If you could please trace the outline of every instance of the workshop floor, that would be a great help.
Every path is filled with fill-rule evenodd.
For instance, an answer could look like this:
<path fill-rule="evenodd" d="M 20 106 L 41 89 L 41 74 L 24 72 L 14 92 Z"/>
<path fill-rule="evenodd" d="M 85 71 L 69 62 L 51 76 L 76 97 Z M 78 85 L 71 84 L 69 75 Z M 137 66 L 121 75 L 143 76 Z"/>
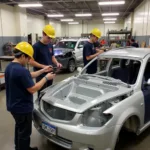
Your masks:
<path fill-rule="evenodd" d="M 5 100 L 6 102 L 5 90 L 4 90 L 0 92 L 0 150 L 14 150 L 14 146 L 13 142 L 14 136 L 14 121 L 12 118 L 12 117 L 9 112 L 6 111 Z M 150 128 L 147 130 L 142 134 L 138 137 L 135 137 L 134 135 L 127 133 L 123 133 L 123 137 L 124 136 L 121 141 L 123 141 L 122 144 L 119 145 L 119 149 L 118 147 L 117 150 L 150 150 Z M 39 150 L 64 150 L 64 149 L 48 141 L 36 131 L 34 127 L 33 126 L 33 130 L 31 140 L 31 145 L 34 146 L 38 146 L 39 148 Z M 58 74 L 55 80 L 55 82 L 58 82 L 72 75 L 72 74 L 65 73 L 62 73 Z"/>

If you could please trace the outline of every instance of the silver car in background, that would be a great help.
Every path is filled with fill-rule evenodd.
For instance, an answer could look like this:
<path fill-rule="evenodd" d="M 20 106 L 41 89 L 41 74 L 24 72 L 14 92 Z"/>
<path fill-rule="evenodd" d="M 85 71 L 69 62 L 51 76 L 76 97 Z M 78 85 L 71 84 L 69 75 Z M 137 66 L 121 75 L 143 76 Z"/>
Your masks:
<path fill-rule="evenodd" d="M 123 48 L 125 49 L 112 50 L 102 54 L 93 60 L 77 75 L 69 78 L 48 88 L 41 92 L 40 98 L 35 101 L 35 108 L 33 118 L 35 128 L 44 136 L 52 142 L 67 149 L 90 150 L 114 150 L 115 147 L 118 140 L 119 134 L 124 128 L 139 135 L 141 133 L 150 126 L 150 60 L 150 49 Z M 96 74 L 86 74 L 86 68 L 94 61 L 98 61 L 98 70 Z M 100 68 L 102 60 L 106 62 L 106 67 Z"/>

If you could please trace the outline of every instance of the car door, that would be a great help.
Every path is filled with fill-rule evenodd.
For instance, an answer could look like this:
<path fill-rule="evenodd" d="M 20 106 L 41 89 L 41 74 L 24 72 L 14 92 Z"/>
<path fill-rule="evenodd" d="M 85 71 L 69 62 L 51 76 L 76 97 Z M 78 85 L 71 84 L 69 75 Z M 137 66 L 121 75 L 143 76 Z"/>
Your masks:
<path fill-rule="evenodd" d="M 77 41 L 76 52 L 76 57 L 78 62 L 83 62 L 83 49 L 85 42 L 86 41 L 79 41 L 78 43 Z"/>
<path fill-rule="evenodd" d="M 145 84 L 148 80 L 149 78 L 150 80 L 150 58 L 147 63 L 143 77 L 142 91 L 144 96 L 145 108 L 145 109 L 144 123 L 146 123 L 150 121 L 150 85 L 145 85 L 144 82 Z"/>

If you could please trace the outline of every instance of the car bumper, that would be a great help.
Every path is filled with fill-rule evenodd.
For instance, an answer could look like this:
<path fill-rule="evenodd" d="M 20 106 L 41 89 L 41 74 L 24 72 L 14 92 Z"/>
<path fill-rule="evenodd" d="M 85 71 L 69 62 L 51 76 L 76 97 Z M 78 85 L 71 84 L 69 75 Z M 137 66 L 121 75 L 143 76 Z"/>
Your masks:
<path fill-rule="evenodd" d="M 112 145 L 115 145 L 115 143 L 112 144 L 113 137 L 114 133 L 116 127 L 107 128 L 105 127 L 101 128 L 94 129 L 96 128 L 89 129 L 91 130 L 84 129 L 84 127 L 79 125 L 80 126 L 75 126 L 62 123 L 54 122 L 55 121 L 50 121 L 42 112 L 37 109 L 35 109 L 33 115 L 33 120 L 35 128 L 39 131 L 38 132 L 44 136 L 52 142 L 64 148 L 69 149 L 84 150 L 88 150 L 88 148 L 94 150 L 112 150 L 114 149 Z M 47 132 L 42 129 L 42 122 L 45 122 L 57 127 L 57 136 L 51 135 Z"/>

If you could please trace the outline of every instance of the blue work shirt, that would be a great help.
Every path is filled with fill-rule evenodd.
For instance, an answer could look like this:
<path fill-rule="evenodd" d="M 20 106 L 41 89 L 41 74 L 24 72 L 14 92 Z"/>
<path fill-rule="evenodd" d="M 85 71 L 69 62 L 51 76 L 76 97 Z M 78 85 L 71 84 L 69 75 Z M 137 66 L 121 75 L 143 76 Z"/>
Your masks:
<path fill-rule="evenodd" d="M 88 41 L 87 41 L 84 46 L 83 51 L 83 58 L 84 66 L 85 66 L 92 60 L 87 60 L 86 57 L 92 55 L 96 54 L 96 51 L 94 47 L 94 44 L 93 44 Z M 88 67 L 86 73 L 91 74 L 93 74 L 97 72 L 97 60 L 95 61 L 90 65 Z"/>
<path fill-rule="evenodd" d="M 41 43 L 43 42 L 39 41 L 33 45 L 34 52 L 34 56 L 33 56 L 35 61 L 43 65 L 52 65 L 52 57 L 54 54 L 53 50 L 53 46 L 50 44 L 46 44 L 48 45 Z M 42 68 L 38 68 L 34 67 L 34 71 L 37 71 L 41 69 Z M 43 76 L 45 76 L 45 74 L 40 75 Z"/>
<path fill-rule="evenodd" d="M 27 91 L 27 88 L 30 88 L 34 86 L 34 83 L 31 76 L 30 72 L 24 67 L 20 64 L 15 62 L 11 62 L 7 67 L 5 71 L 5 75 L 6 91 L 6 100 L 7 110 L 14 113 L 29 113 L 33 111 L 33 95 Z"/>

